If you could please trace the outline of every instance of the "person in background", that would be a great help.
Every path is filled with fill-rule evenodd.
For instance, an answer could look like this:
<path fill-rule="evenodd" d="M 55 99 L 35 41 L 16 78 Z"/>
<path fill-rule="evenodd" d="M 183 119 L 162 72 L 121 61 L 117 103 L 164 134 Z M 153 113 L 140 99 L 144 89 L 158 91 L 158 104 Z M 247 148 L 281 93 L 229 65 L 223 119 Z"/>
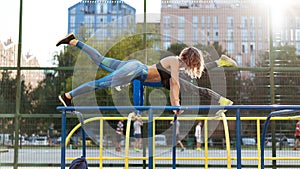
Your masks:
<path fill-rule="evenodd" d="M 298 146 L 300 137 L 300 120 L 298 120 L 297 124 L 296 122 L 295 135 L 294 133 L 295 137 L 294 150 L 298 150 Z"/>
<path fill-rule="evenodd" d="M 202 122 L 200 121 L 199 120 L 196 126 L 195 132 L 196 144 L 196 149 L 197 151 L 201 151 L 202 150 L 201 147 L 201 138 L 202 126 Z"/>
<path fill-rule="evenodd" d="M 121 150 L 121 142 L 124 135 L 123 126 L 124 128 L 123 121 L 124 120 L 120 120 L 117 125 L 116 132 L 116 144 L 115 151 L 120 152 Z"/>
<path fill-rule="evenodd" d="M 183 152 L 185 149 L 184 145 L 182 144 L 180 136 L 179 137 L 180 131 L 180 123 L 177 119 L 176 122 L 176 136 L 177 144 L 179 144 L 181 148 L 181 152 Z M 171 124 L 173 125 L 174 123 L 173 119 L 170 123 Z"/>
<path fill-rule="evenodd" d="M 142 147 L 142 139 L 141 130 L 141 126 L 143 126 L 143 122 L 141 117 L 138 113 L 138 115 L 136 115 L 135 120 L 133 126 L 134 124 L 134 132 L 135 140 L 134 149 L 136 152 L 140 152 Z"/>
<path fill-rule="evenodd" d="M 47 136 L 49 140 L 48 139 L 49 143 L 49 146 L 52 146 L 54 135 L 54 123 L 52 122 L 49 126 L 47 132 Z"/>

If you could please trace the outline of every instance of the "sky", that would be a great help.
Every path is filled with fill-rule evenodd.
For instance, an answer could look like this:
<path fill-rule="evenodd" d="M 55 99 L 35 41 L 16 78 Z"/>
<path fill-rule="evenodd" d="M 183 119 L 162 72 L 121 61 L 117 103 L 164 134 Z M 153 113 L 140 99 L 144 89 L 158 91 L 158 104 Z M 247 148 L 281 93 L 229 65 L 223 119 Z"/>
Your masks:
<path fill-rule="evenodd" d="M 23 0 L 23 13 L 22 36 L 22 54 L 26 54 L 27 52 L 37 57 L 41 66 L 53 66 L 51 60 L 53 55 L 57 52 L 61 51 L 62 47 L 55 47 L 56 42 L 67 34 L 68 18 L 68 8 L 82 0 Z M 0 19 L 1 23 L 0 30 L 0 41 L 3 42 L 10 38 L 11 38 L 13 42 L 18 42 L 19 28 L 19 18 L 20 0 L 1 0 L 0 5 Z M 161 0 L 147 0 L 147 13 L 160 13 Z M 136 9 L 136 14 L 143 14 L 144 0 L 125 0 L 123 1 Z"/>

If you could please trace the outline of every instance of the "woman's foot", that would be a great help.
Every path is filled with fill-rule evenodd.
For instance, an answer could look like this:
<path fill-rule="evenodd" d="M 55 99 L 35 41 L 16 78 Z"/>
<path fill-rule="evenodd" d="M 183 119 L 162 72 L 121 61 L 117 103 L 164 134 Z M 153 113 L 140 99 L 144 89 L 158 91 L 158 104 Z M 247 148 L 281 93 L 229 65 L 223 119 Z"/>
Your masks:
<path fill-rule="evenodd" d="M 219 59 L 216 61 L 218 65 L 218 66 L 227 67 L 237 67 L 237 65 L 236 61 L 235 61 L 227 56 L 225 55 L 221 55 L 220 59 Z"/>
<path fill-rule="evenodd" d="M 58 97 L 61 102 L 65 107 L 73 105 L 71 103 L 71 99 L 67 98 L 65 93 L 59 96 Z"/>
<path fill-rule="evenodd" d="M 73 33 L 71 33 L 69 34 L 59 41 L 57 41 L 59 42 L 55 45 L 58 46 L 62 44 L 69 44 L 70 41 L 77 38 L 75 36 Z"/>
<path fill-rule="evenodd" d="M 219 105 L 222 106 L 230 106 L 234 103 L 232 101 L 224 97 L 221 97 L 219 100 Z M 226 109 L 222 110 L 218 110 L 216 113 L 216 116 L 220 116 L 228 110 Z"/>

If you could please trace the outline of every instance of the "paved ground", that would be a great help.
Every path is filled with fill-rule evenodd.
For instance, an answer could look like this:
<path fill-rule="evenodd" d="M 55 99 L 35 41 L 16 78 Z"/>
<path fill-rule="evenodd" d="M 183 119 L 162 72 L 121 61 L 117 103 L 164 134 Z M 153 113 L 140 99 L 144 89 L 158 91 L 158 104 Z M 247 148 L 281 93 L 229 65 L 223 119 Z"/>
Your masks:
<path fill-rule="evenodd" d="M 19 163 L 26 164 L 32 164 L 36 163 L 47 164 L 60 164 L 61 158 L 60 152 L 61 152 L 60 148 L 38 148 L 30 149 L 24 148 L 19 150 Z M 1 164 L 6 163 L 13 163 L 13 155 L 14 157 L 13 149 L 9 149 L 9 151 L 4 153 L 0 153 L 0 165 L 0 169 L 13 169 L 13 167 L 6 167 Z M 199 152 L 194 150 L 186 150 L 181 153 L 179 149 L 177 152 L 176 157 L 194 157 L 200 158 L 205 156 L 204 151 Z M 277 157 L 300 157 L 300 151 L 286 150 L 277 150 Z M 125 154 L 124 151 L 120 152 L 115 152 L 113 148 L 104 149 L 103 156 L 108 157 L 124 157 Z M 170 149 L 162 148 L 156 148 L 155 156 L 162 157 L 172 157 L 172 153 Z M 209 150 L 208 155 L 210 157 L 226 157 L 227 155 L 226 150 Z M 81 156 L 82 150 L 80 149 L 67 149 L 66 152 L 67 157 L 77 157 Z M 194 164 L 203 166 L 205 161 L 185 160 L 177 160 L 177 164 Z M 242 157 L 257 157 L 258 153 L 256 150 L 242 150 Z M 294 165 L 300 165 L 300 160 L 284 160 L 280 161 L 277 161 L 277 164 Z M 87 151 L 87 157 L 99 157 L 99 150 L 95 148 L 89 148 Z M 227 160 L 210 160 L 208 164 L 219 165 L 227 165 Z M 129 152 L 129 157 L 139 157 L 143 156 L 143 152 L 136 152 L 131 149 Z M 106 160 L 102 162 L 105 164 L 110 164 L 114 163 L 119 164 L 124 164 L 124 160 Z M 241 165 L 257 165 L 257 160 L 243 160 Z M 44 169 L 49 169 L 60 168 L 58 167 L 18 167 L 21 169 L 35 169 L 39 168 Z M 172 164 L 171 160 L 166 161 L 164 160 L 157 160 L 155 164 Z M 271 150 L 265 150 L 265 157 L 271 157 Z M 142 164 L 142 161 L 134 160 L 129 162 L 132 164 Z M 231 154 L 232 157 L 236 157 L 236 151 L 232 149 Z M 273 161 L 265 160 L 265 165 L 271 165 Z M 88 161 L 89 164 L 99 164 L 99 161 Z M 236 161 L 232 160 L 232 165 L 236 165 Z M 120 169 L 118 168 L 109 168 L 112 169 Z M 70 161 L 65 162 L 70 164 Z M 88 168 L 94 168 L 93 166 Z"/>

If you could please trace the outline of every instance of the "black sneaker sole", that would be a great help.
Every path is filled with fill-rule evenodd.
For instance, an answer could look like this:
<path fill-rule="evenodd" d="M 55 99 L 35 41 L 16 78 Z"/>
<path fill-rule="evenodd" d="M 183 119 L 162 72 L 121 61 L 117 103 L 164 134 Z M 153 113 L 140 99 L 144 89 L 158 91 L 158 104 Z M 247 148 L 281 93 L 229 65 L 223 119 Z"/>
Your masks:
<path fill-rule="evenodd" d="M 68 42 L 73 39 L 76 39 L 74 33 L 71 33 L 69 34 L 57 42 L 56 46 L 58 46 L 62 44 L 66 44 L 66 41 L 68 41 Z M 69 40 L 69 39 L 71 36 L 72 38 Z"/>
<path fill-rule="evenodd" d="M 67 107 L 67 105 L 61 96 L 58 96 L 58 98 L 62 104 L 66 107 Z"/>

